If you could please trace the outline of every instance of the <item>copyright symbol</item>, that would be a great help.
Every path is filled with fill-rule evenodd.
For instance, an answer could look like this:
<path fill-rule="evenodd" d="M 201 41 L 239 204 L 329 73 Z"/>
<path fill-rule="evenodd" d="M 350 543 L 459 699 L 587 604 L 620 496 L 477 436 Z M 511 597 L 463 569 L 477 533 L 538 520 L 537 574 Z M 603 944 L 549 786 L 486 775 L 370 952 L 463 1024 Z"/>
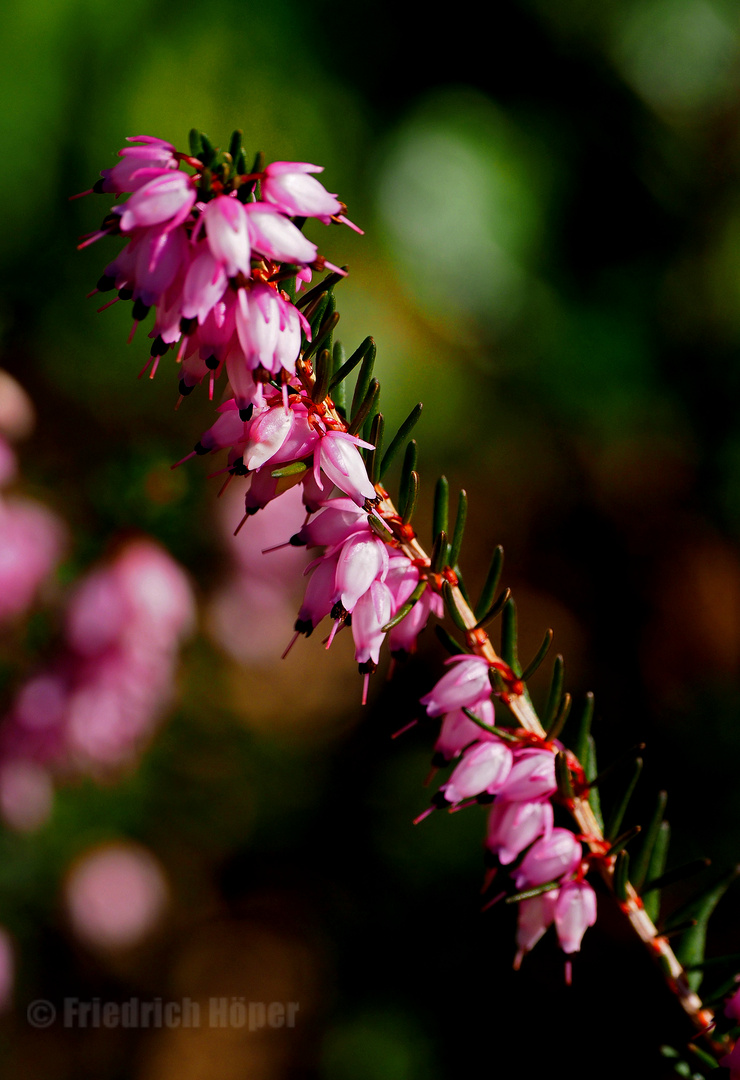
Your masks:
<path fill-rule="evenodd" d="M 38 1029 L 42 1029 L 47 1028 L 52 1025 L 56 1017 L 56 1007 L 50 1002 L 43 999 L 39 999 L 30 1003 L 27 1010 L 27 1019 L 31 1026 Z"/>

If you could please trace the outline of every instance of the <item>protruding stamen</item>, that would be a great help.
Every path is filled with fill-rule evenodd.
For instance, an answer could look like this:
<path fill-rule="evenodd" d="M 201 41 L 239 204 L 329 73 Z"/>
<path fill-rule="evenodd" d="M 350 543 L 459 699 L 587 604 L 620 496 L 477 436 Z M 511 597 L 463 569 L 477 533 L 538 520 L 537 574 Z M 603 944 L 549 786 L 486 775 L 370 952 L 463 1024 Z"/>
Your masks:
<path fill-rule="evenodd" d="M 567 986 L 572 986 L 572 962 L 568 959 L 565 964 L 565 981 Z"/>
<path fill-rule="evenodd" d="M 153 364 L 149 376 L 150 379 L 154 379 L 158 368 L 161 357 L 157 356 L 153 358 Z"/>
<path fill-rule="evenodd" d="M 416 725 L 419 722 L 415 719 L 414 719 L 391 735 L 391 739 L 395 739 Z"/>
<path fill-rule="evenodd" d="M 110 301 L 105 304 L 98 309 L 97 308 L 97 313 L 100 313 L 110 307 L 121 299 L 117 296 Z"/>
<path fill-rule="evenodd" d="M 138 326 L 138 321 L 134 320 L 130 331 L 127 340 L 127 344 L 131 344 L 135 335 L 136 330 Z"/>
<path fill-rule="evenodd" d="M 506 891 L 502 891 L 497 894 L 490 900 L 485 903 L 481 909 L 481 912 L 488 910 L 488 909 L 501 901 L 506 895 Z"/>
<path fill-rule="evenodd" d="M 94 193 L 94 189 L 92 188 L 86 190 L 79 193 L 68 196 L 68 201 L 74 201 L 87 195 Z"/>
<path fill-rule="evenodd" d="M 281 656 L 282 660 L 286 659 L 287 656 L 291 650 L 300 635 L 300 631 L 296 631 L 285 650 L 284 651 Z"/>
<path fill-rule="evenodd" d="M 362 699 L 361 703 L 364 707 L 367 703 L 370 673 L 369 672 L 364 675 L 363 682 L 363 686 Z"/>
<path fill-rule="evenodd" d="M 414 825 L 418 824 L 423 820 L 434 812 L 436 808 L 433 806 L 423 812 L 414 819 L 412 823 Z"/>
<path fill-rule="evenodd" d="M 325 647 L 327 651 L 329 649 L 340 626 L 343 620 L 340 619 L 336 619 L 333 624 L 332 629 L 327 639 L 326 645 Z"/>
<path fill-rule="evenodd" d="M 175 469 L 192 458 L 196 456 L 196 451 L 192 451 L 182 459 L 169 467 L 172 469 Z"/>
<path fill-rule="evenodd" d="M 250 515 L 246 512 L 245 514 L 239 523 L 234 531 L 233 535 L 236 537 L 244 525 L 247 521 Z"/>

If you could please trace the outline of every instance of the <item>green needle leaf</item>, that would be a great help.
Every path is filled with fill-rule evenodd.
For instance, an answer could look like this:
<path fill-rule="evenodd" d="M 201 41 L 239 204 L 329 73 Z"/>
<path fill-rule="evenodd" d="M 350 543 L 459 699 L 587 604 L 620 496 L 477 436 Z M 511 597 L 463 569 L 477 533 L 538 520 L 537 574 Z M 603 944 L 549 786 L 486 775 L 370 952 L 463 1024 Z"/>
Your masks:
<path fill-rule="evenodd" d="M 682 864 L 664 873 L 657 878 L 648 880 L 642 891 L 643 897 L 654 890 L 662 888 L 695 875 L 711 865 L 711 860 L 707 858 L 699 858 Z"/>
<path fill-rule="evenodd" d="M 330 393 L 345 380 L 357 365 L 361 363 L 373 345 L 373 339 L 367 336 L 347 361 L 342 357 L 329 386 Z M 335 363 L 338 358 L 335 346 Z"/>
<path fill-rule="evenodd" d="M 625 848 L 630 841 L 641 832 L 641 826 L 637 825 L 630 829 L 614 840 L 608 852 L 609 855 L 616 855 Z"/>
<path fill-rule="evenodd" d="M 667 793 L 663 791 L 658 793 L 655 808 L 645 831 L 645 836 L 639 852 L 634 861 L 634 866 L 632 878 L 636 891 L 640 892 L 647 877 L 652 852 L 658 837 L 665 810 L 667 799 Z"/>
<path fill-rule="evenodd" d="M 451 655 L 462 655 L 469 651 L 456 641 L 442 624 L 438 623 L 434 627 L 436 635 L 442 644 Z"/>
<path fill-rule="evenodd" d="M 568 802 L 574 800 L 574 791 L 572 785 L 571 778 L 566 755 L 562 750 L 555 755 L 555 771 L 559 795 Z"/>
<path fill-rule="evenodd" d="M 735 866 L 709 889 L 685 907 L 683 913 L 696 919 L 696 925 L 687 930 L 676 949 L 676 954 L 680 962 L 686 966 L 696 965 L 704 959 L 707 925 L 712 912 L 730 884 L 734 881 L 740 871 L 740 867 Z M 696 968 L 686 974 L 689 984 L 693 990 L 697 990 L 703 976 L 702 971 Z"/>
<path fill-rule="evenodd" d="M 417 462 L 417 445 L 415 440 L 411 440 L 407 445 L 402 466 L 399 490 L 399 510 L 403 515 L 403 509 L 408 498 L 411 481 L 411 474 L 416 470 Z"/>
<path fill-rule="evenodd" d="M 382 632 L 387 632 L 397 625 L 407 616 L 423 594 L 427 586 L 427 581 L 421 580 L 407 602 L 403 605 L 392 619 L 382 627 Z"/>
<path fill-rule="evenodd" d="M 435 487 L 433 509 L 433 519 L 432 536 L 436 538 L 439 534 L 443 532 L 447 535 L 449 530 L 448 523 L 449 497 L 449 485 L 445 476 L 440 476 L 437 481 Z"/>
<path fill-rule="evenodd" d="M 476 619 L 480 620 L 491 607 L 497 590 L 502 570 L 504 553 L 503 547 L 499 545 L 494 550 L 489 569 L 483 589 L 474 611 Z"/>
<path fill-rule="evenodd" d="M 572 748 L 575 755 L 582 765 L 585 765 L 588 746 L 588 741 L 590 734 L 594 711 L 594 695 L 590 691 L 586 696 L 583 712 L 582 712 L 577 733 Z"/>
<path fill-rule="evenodd" d="M 443 581 L 442 586 L 442 594 L 446 609 L 457 628 L 463 631 L 467 630 L 465 622 L 457 606 L 452 588 L 447 581 Z"/>
<path fill-rule="evenodd" d="M 511 904 L 535 897 L 541 895 L 546 892 L 554 890 L 560 886 L 560 881 L 552 881 L 517 893 L 510 896 L 505 899 L 505 904 Z"/>
<path fill-rule="evenodd" d="M 637 758 L 633 765 L 629 780 L 619 803 L 613 812 L 609 820 L 606 832 L 606 838 L 611 839 L 618 834 L 630 800 L 641 772 L 643 766 L 643 762 L 642 758 Z"/>
<path fill-rule="evenodd" d="M 589 734 L 587 738 L 585 758 L 580 759 L 587 781 L 591 781 L 595 779 L 598 774 L 597 758 L 594 738 Z M 603 817 L 601 809 L 599 791 L 597 786 L 589 788 L 588 799 L 592 811 L 602 831 L 604 827 Z"/>
<path fill-rule="evenodd" d="M 467 515 L 467 507 L 468 503 L 466 491 L 463 489 L 459 493 L 455 523 L 449 557 L 449 564 L 453 569 L 457 567 L 463 538 Z"/>
<path fill-rule="evenodd" d="M 380 389 L 380 385 L 378 379 L 372 379 L 369 384 L 365 396 L 356 412 L 353 413 L 352 419 L 348 427 L 348 434 L 356 434 L 369 414 L 374 404 Z"/>
<path fill-rule="evenodd" d="M 446 563 L 447 548 L 448 548 L 446 532 L 440 531 L 436 536 L 430 557 L 430 568 L 432 573 L 441 573 Z"/>
<path fill-rule="evenodd" d="M 551 727 L 557 715 L 563 694 L 564 672 L 564 661 L 562 655 L 558 654 L 555 659 L 547 703 L 541 718 L 542 726 L 547 730 Z"/>
<path fill-rule="evenodd" d="M 558 712 L 552 725 L 546 732 L 546 740 L 549 741 L 557 738 L 560 734 L 568 718 L 571 708 L 572 699 L 570 693 L 565 693 L 562 698 Z"/>
<path fill-rule="evenodd" d="M 509 666 L 518 678 L 522 674 L 518 659 L 517 646 L 518 631 L 517 624 L 517 614 L 516 605 L 513 599 L 509 598 L 503 605 L 501 631 L 501 657 Z"/>
<path fill-rule="evenodd" d="M 378 482 L 378 476 L 380 457 L 382 450 L 385 424 L 383 414 L 377 413 L 373 418 L 368 441 L 374 445 L 374 450 L 366 450 L 367 458 L 367 471 L 372 483 L 375 484 Z"/>
<path fill-rule="evenodd" d="M 351 414 L 354 415 L 359 407 L 366 397 L 371 383 L 377 349 L 374 340 L 370 337 L 368 346 L 365 351 L 355 387 L 351 408 Z"/>
<path fill-rule="evenodd" d="M 423 408 L 422 403 L 418 403 L 411 411 L 409 415 L 401 425 L 393 439 L 391 441 L 382 460 L 379 473 L 379 478 L 381 481 L 403 443 L 407 439 L 417 422 L 421 414 Z"/>
<path fill-rule="evenodd" d="M 278 479 L 301 474 L 307 470 L 308 466 L 306 462 L 302 461 L 297 461 L 290 464 L 271 471 L 271 476 Z"/>
<path fill-rule="evenodd" d="M 614 889 L 617 899 L 623 903 L 627 901 L 627 886 L 629 879 L 629 854 L 625 849 L 618 853 L 614 869 Z"/>
<path fill-rule="evenodd" d="M 408 524 L 411 520 L 415 507 L 419 491 L 419 475 L 415 470 L 410 473 L 408 493 L 401 515 L 403 524 Z"/>
<path fill-rule="evenodd" d="M 323 402 L 327 395 L 329 379 L 331 371 L 331 356 L 328 350 L 324 349 L 317 356 L 315 368 L 315 380 L 311 395 L 312 401 L 316 404 Z"/>
<path fill-rule="evenodd" d="M 664 820 L 661 824 L 649 863 L 647 876 L 648 880 L 659 881 L 665 870 L 670 841 L 670 824 Z M 643 901 L 646 913 L 655 924 L 658 920 L 661 904 L 661 894 L 658 887 L 653 887 L 646 895 L 643 889 Z"/>
<path fill-rule="evenodd" d="M 482 618 L 477 621 L 475 625 L 476 629 L 483 627 L 498 615 L 503 609 L 511 596 L 511 590 L 507 587 L 499 596 L 495 602 Z"/>
<path fill-rule="evenodd" d="M 524 670 L 521 677 L 525 682 L 530 678 L 539 667 L 549 651 L 554 635 L 552 629 L 547 629 L 543 642 L 534 658 Z"/>

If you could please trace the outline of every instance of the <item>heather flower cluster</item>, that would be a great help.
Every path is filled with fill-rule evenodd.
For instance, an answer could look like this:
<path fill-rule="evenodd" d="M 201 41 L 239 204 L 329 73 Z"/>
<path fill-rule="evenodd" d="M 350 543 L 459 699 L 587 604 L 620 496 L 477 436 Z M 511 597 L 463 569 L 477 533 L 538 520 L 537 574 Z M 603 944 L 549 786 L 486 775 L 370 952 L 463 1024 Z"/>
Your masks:
<path fill-rule="evenodd" d="M 220 172 L 148 135 L 128 140 L 134 144 L 121 150 L 119 164 L 104 171 L 95 191 L 131 196 L 112 210 L 100 229 L 82 242 L 86 245 L 106 235 L 120 235 L 128 242 L 97 284 L 100 291 L 116 288 L 120 299 L 132 299 L 135 324 L 155 309 L 151 332 L 153 372 L 160 356 L 177 345 L 181 394 L 186 394 L 209 374 L 212 382 L 225 370 L 230 390 L 213 425 L 203 434 L 189 457 L 226 451 L 226 473 L 249 478 L 245 498 L 245 520 L 299 482 L 308 519 L 288 543 L 323 549 L 309 566 L 306 593 L 294 629 L 308 636 L 328 615 L 333 621 L 327 648 L 339 630 L 350 626 L 361 674 L 374 672 L 389 625 L 408 606 L 406 617 L 390 630 L 390 649 L 396 653 L 411 653 L 431 613 L 442 615 L 442 602 L 422 564 L 405 554 L 376 509 L 381 496 L 369 476 L 360 449 L 373 450 L 373 444 L 351 432 L 329 397 L 315 403 L 305 376 L 313 371 L 309 362 L 297 371 L 298 357 L 313 337 L 308 319 L 279 283 L 292 277 L 298 290 L 318 270 L 328 268 L 340 276 L 345 272 L 325 260 L 298 227 L 307 217 L 348 224 L 343 205 L 312 176 L 321 168 L 302 162 L 275 162 L 250 173 L 239 171 L 241 151 L 221 157 Z M 181 164 L 196 170 L 191 176 L 180 168 Z"/>
<path fill-rule="evenodd" d="M 184 572 L 164 550 L 146 538 L 128 543 L 109 563 L 94 568 L 77 584 L 65 611 L 64 644 L 48 667 L 37 671 L 20 687 L 4 719 L 0 756 L 0 807 L 7 822 L 22 829 L 37 827 L 50 809 L 52 775 L 79 772 L 103 773 L 131 762 L 170 703 L 180 645 L 194 626 L 194 596 Z"/>
<path fill-rule="evenodd" d="M 455 762 L 454 770 L 433 798 L 433 808 L 456 810 L 478 803 L 491 804 L 485 844 L 488 869 L 485 886 L 488 890 L 504 871 L 510 880 L 490 904 L 515 891 L 524 894 L 518 901 L 518 915 L 516 967 L 554 922 L 560 946 L 567 955 L 579 951 L 585 929 L 596 920 L 596 895 L 585 878 L 588 867 L 579 838 L 570 830 L 555 826 L 552 799 L 558 792 L 554 757 L 563 745 L 543 743 L 507 729 L 496 729 L 488 662 L 483 657 L 460 655 L 447 660 L 450 669 L 421 701 L 430 717 L 442 717 L 441 729 L 435 745 L 434 765 L 442 766 Z"/>
<path fill-rule="evenodd" d="M 352 225 L 344 215 L 344 206 L 312 175 L 322 168 L 304 162 L 275 162 L 248 173 L 240 144 L 214 161 L 213 152 L 195 157 L 156 137 L 138 136 L 120 151 L 120 163 L 103 171 L 93 190 L 130 198 L 115 205 L 98 230 L 82 240 L 81 248 L 105 236 L 119 236 L 127 242 L 116 258 L 107 265 L 95 291 L 118 291 L 116 299 L 133 300 L 134 329 L 154 309 L 149 365 L 153 376 L 161 357 L 176 346 L 182 396 L 209 376 L 211 396 L 214 380 L 226 371 L 238 411 L 264 408 L 263 385 L 273 380 L 285 383 L 293 376 L 303 334 L 311 336 L 307 321 L 279 284 L 284 263 L 290 266 L 298 288 L 311 280 L 313 270 L 328 268 L 341 275 L 345 272 L 327 261 L 297 225 L 309 218 Z"/>

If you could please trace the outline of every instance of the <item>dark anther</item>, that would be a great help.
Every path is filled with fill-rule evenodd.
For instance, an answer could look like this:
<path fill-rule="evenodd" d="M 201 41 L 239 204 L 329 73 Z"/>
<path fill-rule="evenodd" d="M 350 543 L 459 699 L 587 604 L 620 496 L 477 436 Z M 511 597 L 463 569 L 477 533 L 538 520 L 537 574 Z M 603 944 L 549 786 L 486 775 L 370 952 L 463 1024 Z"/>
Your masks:
<path fill-rule="evenodd" d="M 487 868 L 492 868 L 498 865 L 498 861 L 494 853 L 487 848 L 484 851 L 483 858 L 484 866 Z"/>
<path fill-rule="evenodd" d="M 337 601 L 333 606 L 331 610 L 330 617 L 334 620 L 339 619 L 346 615 L 346 613 L 341 601 Z"/>
<path fill-rule="evenodd" d="M 299 547 L 306 546 L 306 541 L 300 538 L 300 535 L 297 533 L 290 537 L 289 542 L 291 546 Z"/>
<path fill-rule="evenodd" d="M 494 801 L 495 795 L 488 792 L 481 792 L 476 798 L 476 800 L 479 804 L 484 805 L 492 803 Z"/>
<path fill-rule="evenodd" d="M 205 447 L 200 441 L 194 445 L 194 450 L 197 455 L 203 455 L 209 453 L 209 448 Z"/>
<path fill-rule="evenodd" d="M 306 637 L 310 636 L 314 629 L 310 620 L 297 619 L 294 626 L 295 631 L 299 633 L 305 634 Z"/>
<path fill-rule="evenodd" d="M 440 750 L 434 753 L 432 760 L 432 766 L 436 768 L 442 768 L 446 766 L 448 762 L 448 760 L 445 755 Z"/>
<path fill-rule="evenodd" d="M 359 664 L 358 667 L 359 673 L 364 675 L 367 674 L 372 674 L 377 670 L 377 666 L 371 659 Z"/>
<path fill-rule="evenodd" d="M 160 334 L 153 341 L 150 352 L 152 356 L 163 356 L 169 350 L 170 346 L 169 344 L 164 342 Z M 190 387 L 187 391 L 182 391 L 182 379 L 180 383 L 181 389 L 181 393 L 186 394 L 194 387 Z"/>
<path fill-rule="evenodd" d="M 253 412 L 254 408 L 253 404 L 251 404 L 245 408 L 239 410 L 239 417 L 242 422 L 246 423 L 251 419 Z"/>
<path fill-rule="evenodd" d="M 219 365 L 219 359 L 214 355 L 212 355 L 206 359 L 205 362 L 206 367 L 210 370 L 216 370 Z"/>
<path fill-rule="evenodd" d="M 193 391 L 194 387 L 193 385 L 188 385 L 184 379 L 180 379 L 179 384 L 179 390 L 180 394 L 184 397 L 189 395 Z"/>
<path fill-rule="evenodd" d="M 443 792 L 437 791 L 431 800 L 431 804 L 438 809 L 443 809 L 450 805 Z"/>
<path fill-rule="evenodd" d="M 194 330 L 197 325 L 197 318 L 188 318 L 182 317 L 180 321 L 180 329 L 183 334 L 189 334 Z"/>
<path fill-rule="evenodd" d="M 229 468 L 229 472 L 233 475 L 238 476 L 243 476 L 247 475 L 249 471 L 243 461 L 240 459 Z M 255 508 L 252 512 L 256 512 L 259 508 Z M 250 513 L 249 508 L 246 513 Z"/>
<path fill-rule="evenodd" d="M 115 286 L 115 278 L 104 274 L 98 279 L 97 286 L 98 291 L 103 292 L 111 291 Z"/>
<path fill-rule="evenodd" d="M 118 295 L 121 300 L 127 301 L 132 299 L 133 295 L 133 290 L 129 288 L 122 288 L 118 290 Z"/>
<path fill-rule="evenodd" d="M 94 193 L 99 194 L 105 194 L 104 187 L 105 179 L 101 177 L 94 184 L 92 189 Z"/>
<path fill-rule="evenodd" d="M 146 319 L 150 309 L 150 305 L 145 305 L 140 298 L 137 298 L 134 303 L 132 311 L 132 316 L 135 321 L 140 322 Z"/>

